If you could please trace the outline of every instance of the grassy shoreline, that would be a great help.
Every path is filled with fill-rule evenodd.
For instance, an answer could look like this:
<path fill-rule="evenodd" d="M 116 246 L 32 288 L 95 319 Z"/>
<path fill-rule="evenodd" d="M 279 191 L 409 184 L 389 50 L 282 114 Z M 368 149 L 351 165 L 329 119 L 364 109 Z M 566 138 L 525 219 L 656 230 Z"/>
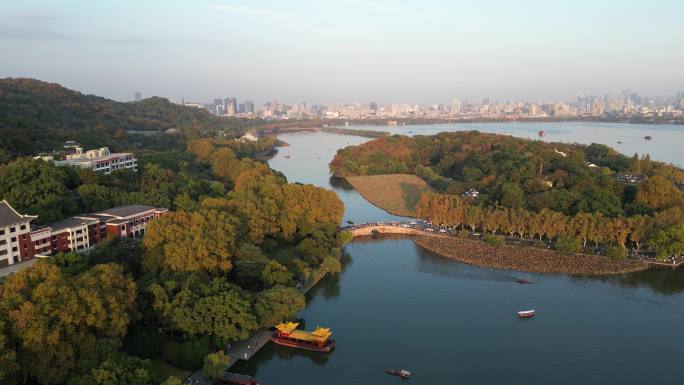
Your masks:
<path fill-rule="evenodd" d="M 505 270 L 514 270 L 538 273 L 550 273 L 580 275 L 614 275 L 641 271 L 651 268 L 649 264 L 641 260 L 613 260 L 604 256 L 564 253 L 553 250 L 505 245 L 501 246 L 491 246 L 481 241 L 450 237 L 432 237 L 418 236 L 415 241 L 417 245 L 442 256 L 472 265 Z"/>

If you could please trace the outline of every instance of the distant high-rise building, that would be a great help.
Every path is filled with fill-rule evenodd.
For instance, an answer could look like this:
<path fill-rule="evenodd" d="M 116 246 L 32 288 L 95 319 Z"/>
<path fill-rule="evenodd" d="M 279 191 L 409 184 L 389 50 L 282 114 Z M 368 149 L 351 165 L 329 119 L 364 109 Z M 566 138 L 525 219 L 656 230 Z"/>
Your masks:
<path fill-rule="evenodd" d="M 254 104 L 252 101 L 248 100 L 247 99 L 244 103 L 244 112 L 247 113 L 254 113 L 255 111 Z"/>
<path fill-rule="evenodd" d="M 239 103 L 238 106 L 238 113 L 245 113 L 245 103 Z"/>
<path fill-rule="evenodd" d="M 376 103 L 375 102 L 371 102 L 370 105 L 370 113 L 372 114 L 376 114 L 377 112 L 377 107 L 378 107 Z"/>
<path fill-rule="evenodd" d="M 134 97 L 135 102 L 140 102 L 142 99 L 142 94 L 139 92 L 135 92 Z"/>
<path fill-rule="evenodd" d="M 490 105 L 490 98 L 483 98 L 482 100 L 482 104 L 483 106 L 487 106 Z"/>
<path fill-rule="evenodd" d="M 454 99 L 451 104 L 451 114 L 453 115 L 457 115 L 461 113 L 461 101 L 458 99 Z"/>
<path fill-rule="evenodd" d="M 677 93 L 676 98 L 677 105 L 684 108 L 684 91 L 682 91 Z"/>
<path fill-rule="evenodd" d="M 223 103 L 224 109 L 227 115 L 232 116 L 236 115 L 238 113 L 238 109 L 237 100 L 235 97 L 228 97 L 223 100 Z"/>

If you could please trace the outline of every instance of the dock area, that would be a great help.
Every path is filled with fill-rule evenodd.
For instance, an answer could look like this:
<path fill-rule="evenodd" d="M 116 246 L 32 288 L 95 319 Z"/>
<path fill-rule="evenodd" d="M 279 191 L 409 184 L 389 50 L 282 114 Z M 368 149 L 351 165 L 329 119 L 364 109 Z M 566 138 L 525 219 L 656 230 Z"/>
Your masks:
<path fill-rule="evenodd" d="M 269 342 L 273 332 L 267 329 L 261 329 L 248 339 L 234 343 L 228 344 L 225 350 L 226 355 L 230 358 L 231 367 L 240 361 L 248 361 L 255 354 L 259 351 Z"/>
<path fill-rule="evenodd" d="M 266 328 L 255 332 L 249 339 L 227 344 L 224 350 L 225 354 L 230 358 L 230 367 L 241 361 L 248 361 L 265 346 L 270 342 L 270 339 L 274 332 Z M 210 385 L 212 384 L 203 377 L 202 369 L 194 372 L 184 380 L 183 384 L 202 385 Z M 321 271 L 314 277 L 297 289 L 303 294 L 306 294 L 323 278 L 327 275 L 327 271 Z"/>
<path fill-rule="evenodd" d="M 252 358 L 252 356 L 262 349 L 270 340 L 274 333 L 273 331 L 266 329 L 261 329 L 256 331 L 253 336 L 246 340 L 228 344 L 225 349 L 225 353 L 230 357 L 231 363 L 231 367 L 240 361 L 247 361 Z M 303 294 L 305 294 L 317 284 L 322 278 L 326 276 L 327 272 L 321 271 L 315 277 L 304 284 L 303 286 L 299 287 L 299 291 Z"/>

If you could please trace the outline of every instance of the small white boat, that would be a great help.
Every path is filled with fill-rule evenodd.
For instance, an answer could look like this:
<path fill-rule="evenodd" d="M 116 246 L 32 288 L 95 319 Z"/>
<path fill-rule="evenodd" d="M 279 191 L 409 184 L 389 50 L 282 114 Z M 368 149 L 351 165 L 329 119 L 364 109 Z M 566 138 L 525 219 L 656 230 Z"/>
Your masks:
<path fill-rule="evenodd" d="M 527 310 L 523 311 L 520 311 L 517 313 L 520 319 L 521 318 L 530 318 L 535 316 L 535 310 Z"/>
<path fill-rule="evenodd" d="M 410 371 L 401 369 L 402 370 L 394 369 L 385 369 L 385 372 L 388 374 L 398 376 L 404 378 L 408 378 L 411 376 L 411 372 Z"/>

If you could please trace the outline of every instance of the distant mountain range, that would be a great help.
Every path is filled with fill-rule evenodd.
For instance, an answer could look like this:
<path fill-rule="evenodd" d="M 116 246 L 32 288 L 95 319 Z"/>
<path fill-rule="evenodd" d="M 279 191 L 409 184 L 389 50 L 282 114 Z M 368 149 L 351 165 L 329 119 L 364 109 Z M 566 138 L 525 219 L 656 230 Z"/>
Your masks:
<path fill-rule="evenodd" d="M 161 131 L 173 128 L 183 137 L 191 137 L 209 131 L 224 132 L 228 135 L 236 135 L 242 131 L 240 121 L 236 119 L 215 117 L 205 110 L 171 103 L 166 98 L 154 97 L 145 99 L 140 102 L 119 102 L 93 95 L 86 95 L 54 83 L 49 83 L 33 79 L 17 78 L 0 79 L 0 159 L 17 156 L 38 154 L 38 152 L 61 148 L 62 143 L 67 140 L 76 140 L 86 147 L 108 146 L 114 151 L 130 148 L 140 139 L 140 135 L 131 135 L 126 131 Z"/>

